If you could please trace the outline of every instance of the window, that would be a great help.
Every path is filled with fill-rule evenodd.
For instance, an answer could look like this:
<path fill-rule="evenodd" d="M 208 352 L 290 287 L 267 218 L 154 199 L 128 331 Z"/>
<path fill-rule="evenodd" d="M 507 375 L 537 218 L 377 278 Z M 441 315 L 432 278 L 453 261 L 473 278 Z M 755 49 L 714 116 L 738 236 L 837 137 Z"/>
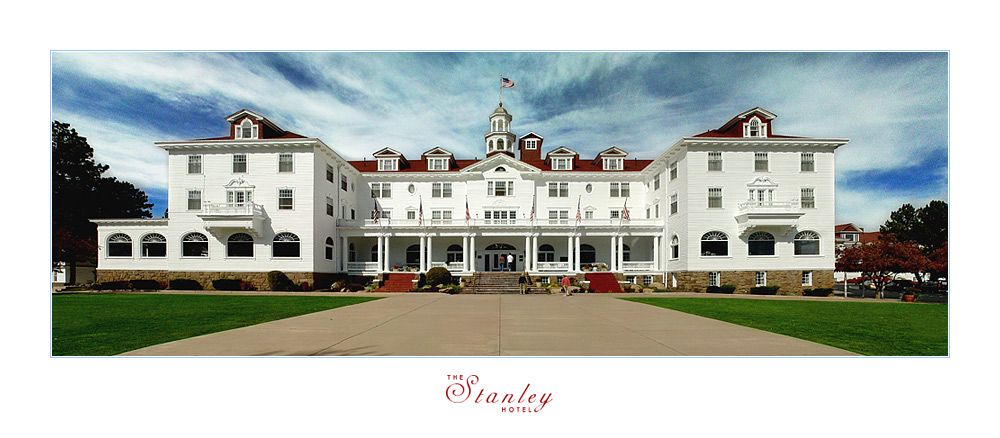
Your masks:
<path fill-rule="evenodd" d="M 331 237 L 327 237 L 325 241 L 325 260 L 333 260 L 334 248 L 334 241 Z"/>
<path fill-rule="evenodd" d="M 538 262 L 552 262 L 555 260 L 554 253 L 554 248 L 548 244 L 544 244 L 538 247 Z"/>
<path fill-rule="evenodd" d="M 748 122 L 749 123 L 744 124 L 744 137 L 766 137 L 766 125 L 762 123 L 756 116 Z"/>
<path fill-rule="evenodd" d="M 349 262 L 353 262 L 357 261 L 357 255 L 356 248 L 354 243 L 350 243 L 349 245 L 348 254 L 348 260 Z"/>
<path fill-rule="evenodd" d="M 657 174 L 654 178 L 653 182 L 654 188 L 654 190 L 658 190 L 660 187 L 661 179 L 659 174 Z"/>
<path fill-rule="evenodd" d="M 410 220 L 415 220 L 416 218 L 416 211 L 410 210 L 406 212 L 407 214 L 407 219 Z"/>
<path fill-rule="evenodd" d="M 755 277 L 755 286 L 766 286 L 767 284 L 766 272 L 762 271 L 757 271 Z"/>
<path fill-rule="evenodd" d="M 257 137 L 257 127 L 252 124 L 249 119 L 244 119 L 241 125 L 237 131 L 237 138 L 248 139 L 252 139 Z"/>
<path fill-rule="evenodd" d="M 156 233 L 152 233 L 145 236 L 141 239 L 141 257 L 166 257 L 166 240 L 163 235 Z"/>
<path fill-rule="evenodd" d="M 754 167 L 755 171 L 760 172 L 767 172 L 769 167 L 768 164 L 768 153 L 764 152 L 757 152 L 754 154 L 755 158 Z"/>
<path fill-rule="evenodd" d="M 346 175 L 342 174 L 341 175 L 341 190 L 343 191 L 347 191 L 348 181 Z"/>
<path fill-rule="evenodd" d="M 669 180 L 671 181 L 677 178 L 678 175 L 677 162 L 673 162 L 670 164 L 669 173 Z"/>
<path fill-rule="evenodd" d="M 233 173 L 247 173 L 247 154 L 234 154 L 232 160 L 232 168 Z"/>
<path fill-rule="evenodd" d="M 202 206 L 202 198 L 200 190 L 188 190 L 188 210 L 201 210 Z"/>
<path fill-rule="evenodd" d="M 227 257 L 253 257 L 254 249 L 254 240 L 249 234 L 243 233 L 237 233 L 229 236 L 227 243 Z"/>
<path fill-rule="evenodd" d="M 630 247 L 626 244 L 622 244 L 622 260 L 625 261 L 631 261 L 630 256 Z"/>
<path fill-rule="evenodd" d="M 278 189 L 278 210 L 289 210 L 293 209 L 293 189 Z"/>
<path fill-rule="evenodd" d="M 709 286 L 720 286 L 721 280 L 721 273 L 719 272 L 709 272 Z"/>
<path fill-rule="evenodd" d="M 121 233 L 117 233 L 108 237 L 107 252 L 107 257 L 132 257 L 132 240 L 128 235 Z"/>
<path fill-rule="evenodd" d="M 702 256 L 728 256 L 728 237 L 724 233 L 717 231 L 712 231 L 703 235 L 701 239 L 701 252 Z"/>
<path fill-rule="evenodd" d="M 182 257 L 208 257 L 208 238 L 203 234 L 195 232 L 194 233 L 190 233 L 182 237 Z"/>
<path fill-rule="evenodd" d="M 558 183 L 554 182 L 550 182 L 548 185 L 549 197 L 569 197 L 568 183 L 566 182 Z"/>
<path fill-rule="evenodd" d="M 495 225 L 512 225 L 516 224 L 516 211 L 510 210 L 484 210 L 484 217 L 486 225 L 492 224 Z"/>
<path fill-rule="evenodd" d="M 533 150 L 537 149 L 538 145 L 538 140 L 525 140 L 524 147 L 527 150 Z"/>
<path fill-rule="evenodd" d="M 796 234 L 794 238 L 794 255 L 820 255 L 820 250 L 819 246 L 820 242 L 820 236 L 816 233 L 812 231 L 803 231 Z"/>
<path fill-rule="evenodd" d="M 331 165 L 327 164 L 326 167 L 326 180 L 332 183 L 334 182 L 334 169 Z"/>
<path fill-rule="evenodd" d="M 671 259 L 679 259 L 679 240 L 676 235 L 672 237 L 670 245 L 671 254 Z"/>
<path fill-rule="evenodd" d="M 300 256 L 300 243 L 299 239 L 295 234 L 287 232 L 283 232 L 276 235 L 273 240 L 272 249 L 272 256 L 276 258 L 295 258 Z"/>
<path fill-rule="evenodd" d="M 722 152 L 708 152 L 708 171 L 722 171 L 723 169 Z"/>
<path fill-rule="evenodd" d="M 815 170 L 814 154 L 810 152 L 803 152 L 801 155 L 801 161 L 800 170 L 803 172 L 811 172 Z"/>
<path fill-rule="evenodd" d="M 331 217 L 334 216 L 334 203 L 332 198 L 326 197 L 326 214 Z"/>
<path fill-rule="evenodd" d="M 801 208 L 815 208 L 814 188 L 802 188 L 801 191 L 800 204 L 801 202 Z"/>
<path fill-rule="evenodd" d="M 456 244 L 452 244 L 447 248 L 446 253 L 446 259 L 447 263 L 460 263 L 464 261 L 463 254 L 463 250 L 462 246 Z"/>
<path fill-rule="evenodd" d="M 187 174 L 202 174 L 202 155 L 189 155 L 188 158 L 188 167 Z"/>
<path fill-rule="evenodd" d="M 290 153 L 281 153 L 278 157 L 278 172 L 293 172 L 294 167 L 293 164 L 293 155 Z"/>
<path fill-rule="evenodd" d="M 355 220 L 356 218 L 356 211 L 353 207 L 351 210 L 351 215 L 350 215 L 351 220 Z"/>
<path fill-rule="evenodd" d="M 802 271 L 802 275 L 801 279 L 802 279 L 801 285 L 804 286 L 811 286 L 812 284 L 812 272 L 810 271 Z"/>
<path fill-rule="evenodd" d="M 588 210 L 584 212 L 584 219 L 588 219 L 589 220 L 593 219 L 594 211 L 592 210 Z"/>
<path fill-rule="evenodd" d="M 678 195 L 676 194 L 672 194 L 670 198 L 670 214 L 673 215 L 677 213 L 678 211 Z"/>
<path fill-rule="evenodd" d="M 708 188 L 708 208 L 723 208 L 722 188 Z"/>
<path fill-rule="evenodd" d="M 487 181 L 487 195 L 499 197 L 508 196 L 514 196 L 514 181 Z"/>
<path fill-rule="evenodd" d="M 227 204 L 230 206 L 243 206 L 252 203 L 252 196 L 253 192 L 252 189 L 227 189 Z"/>
<path fill-rule="evenodd" d="M 406 265 L 415 265 L 419 264 L 420 260 L 420 245 L 412 245 L 406 248 L 405 255 Z"/>
<path fill-rule="evenodd" d="M 548 214 L 549 218 L 549 224 L 569 224 L 569 210 L 549 210 Z"/>
<path fill-rule="evenodd" d="M 595 249 L 592 245 L 586 244 L 580 244 L 580 264 L 591 264 L 596 262 L 596 253 Z"/>
<path fill-rule="evenodd" d="M 621 216 L 621 210 L 617 209 L 612 209 L 611 211 L 610 209 L 609 217 L 612 219 L 619 219 Z"/>
<path fill-rule="evenodd" d="M 552 170 L 572 170 L 572 158 L 566 158 L 552 158 Z"/>
<path fill-rule="evenodd" d="M 390 159 L 378 159 L 378 171 L 394 171 L 398 170 L 398 159 L 394 158 Z"/>
<path fill-rule="evenodd" d="M 603 158 L 603 166 L 604 170 L 623 170 L 623 158 Z"/>
<path fill-rule="evenodd" d="M 428 170 L 435 171 L 441 171 L 450 170 L 448 165 L 449 159 L 447 158 L 428 158 Z"/>
<path fill-rule="evenodd" d="M 452 217 L 452 210 L 435 210 L 430 213 L 432 213 L 432 223 L 445 224 L 450 224 Z"/>
<path fill-rule="evenodd" d="M 610 185 L 610 197 L 629 197 L 630 193 L 630 187 L 628 182 L 616 183 L 618 182 L 611 182 Z"/>
<path fill-rule="evenodd" d="M 391 183 L 372 183 L 371 188 L 372 198 L 391 198 Z"/>
<path fill-rule="evenodd" d="M 452 183 L 432 183 L 432 197 L 437 198 L 452 198 Z"/>
<path fill-rule="evenodd" d="M 748 254 L 751 256 L 766 256 L 775 255 L 775 239 L 770 233 L 764 232 L 755 232 L 748 237 Z"/>
<path fill-rule="evenodd" d="M 648 286 L 652 284 L 653 280 L 653 276 L 651 275 L 644 275 L 642 278 L 642 283 L 644 286 Z"/>
<path fill-rule="evenodd" d="M 593 186 L 591 183 L 587 183 L 589 184 L 586 184 L 585 189 L 586 193 L 590 194 L 593 190 Z"/>

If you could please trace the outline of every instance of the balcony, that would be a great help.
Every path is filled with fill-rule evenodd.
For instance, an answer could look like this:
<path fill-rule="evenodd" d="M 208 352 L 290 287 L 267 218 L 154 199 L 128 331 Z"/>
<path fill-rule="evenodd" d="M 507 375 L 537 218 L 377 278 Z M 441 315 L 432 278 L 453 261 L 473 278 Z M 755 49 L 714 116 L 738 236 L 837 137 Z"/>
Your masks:
<path fill-rule="evenodd" d="M 338 219 L 338 226 L 342 227 L 370 229 L 389 228 L 469 228 L 473 227 L 496 228 L 516 228 L 520 229 L 541 228 L 603 227 L 601 228 L 634 227 L 643 226 L 648 227 L 663 226 L 663 219 L 633 219 L 629 221 L 623 221 L 619 219 L 584 219 L 578 222 L 574 219 L 554 219 L 538 218 L 531 222 L 527 218 L 501 219 L 484 219 L 478 218 L 467 221 L 461 219 L 426 219 L 422 221 L 415 219 L 380 219 L 376 222 L 370 219 L 358 220 Z"/>
<path fill-rule="evenodd" d="M 206 230 L 211 231 L 218 230 L 227 232 L 242 231 L 258 237 L 263 229 L 266 216 L 263 208 L 260 204 L 248 203 L 205 203 L 201 212 L 196 215 L 203 219 Z"/>
<path fill-rule="evenodd" d="M 791 201 L 750 201 L 738 204 L 739 212 L 735 217 L 741 234 L 751 228 L 758 227 L 766 227 L 779 228 L 789 232 L 796 227 L 799 219 L 805 214 L 798 200 Z"/>
<path fill-rule="evenodd" d="M 622 264 L 622 271 L 627 272 L 650 272 L 655 270 L 655 265 L 654 261 L 623 261 Z"/>

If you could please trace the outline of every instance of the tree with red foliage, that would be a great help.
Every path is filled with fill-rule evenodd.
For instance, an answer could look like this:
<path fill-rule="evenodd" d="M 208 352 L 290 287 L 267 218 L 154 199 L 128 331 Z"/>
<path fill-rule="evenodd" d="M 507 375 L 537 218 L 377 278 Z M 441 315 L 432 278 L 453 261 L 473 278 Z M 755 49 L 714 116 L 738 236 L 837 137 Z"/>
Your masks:
<path fill-rule="evenodd" d="M 847 248 L 841 251 L 838 257 L 836 266 L 838 270 L 846 272 L 861 272 L 863 277 L 871 279 L 878 293 L 879 298 L 883 297 L 885 284 L 898 273 L 919 273 L 928 270 L 931 262 L 923 253 L 920 247 L 912 242 L 900 242 L 890 235 L 870 244 L 860 245 Z"/>

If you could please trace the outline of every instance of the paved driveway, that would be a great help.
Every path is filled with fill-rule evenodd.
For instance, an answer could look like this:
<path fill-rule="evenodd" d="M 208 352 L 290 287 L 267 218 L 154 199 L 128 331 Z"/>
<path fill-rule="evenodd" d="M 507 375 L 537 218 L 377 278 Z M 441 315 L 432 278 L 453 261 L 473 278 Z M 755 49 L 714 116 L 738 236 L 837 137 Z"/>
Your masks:
<path fill-rule="evenodd" d="M 455 295 L 406 293 L 374 301 L 148 347 L 123 354 L 142 356 L 256 356 L 260 355 L 333 356 L 365 355 L 372 356 L 788 356 L 839 356 L 853 353 L 816 343 L 599 294 L 576 295 L 569 297 L 558 295 Z"/>

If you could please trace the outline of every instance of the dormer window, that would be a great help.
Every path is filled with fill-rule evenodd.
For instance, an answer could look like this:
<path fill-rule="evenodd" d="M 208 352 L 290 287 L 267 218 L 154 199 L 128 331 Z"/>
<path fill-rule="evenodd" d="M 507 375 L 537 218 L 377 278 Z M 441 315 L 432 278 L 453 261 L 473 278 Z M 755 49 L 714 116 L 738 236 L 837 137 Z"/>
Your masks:
<path fill-rule="evenodd" d="M 623 170 L 623 158 L 603 158 L 603 166 L 604 170 Z"/>
<path fill-rule="evenodd" d="M 552 158 L 552 170 L 572 170 L 572 158 L 567 157 L 565 158 Z"/>
<path fill-rule="evenodd" d="M 428 170 L 433 171 L 445 171 L 449 169 L 448 163 L 450 159 L 446 158 L 428 158 Z"/>
<path fill-rule="evenodd" d="M 257 128 L 249 119 L 244 119 L 240 126 L 236 127 L 236 139 L 255 139 L 258 137 Z"/>
<path fill-rule="evenodd" d="M 388 159 L 378 159 L 378 171 L 398 171 L 398 159 L 394 158 Z"/>
<path fill-rule="evenodd" d="M 766 125 L 762 123 L 756 116 L 744 125 L 744 137 L 762 138 L 766 137 Z"/>
<path fill-rule="evenodd" d="M 537 149 L 538 145 L 538 140 L 525 140 L 524 147 L 527 150 L 533 150 Z"/>

